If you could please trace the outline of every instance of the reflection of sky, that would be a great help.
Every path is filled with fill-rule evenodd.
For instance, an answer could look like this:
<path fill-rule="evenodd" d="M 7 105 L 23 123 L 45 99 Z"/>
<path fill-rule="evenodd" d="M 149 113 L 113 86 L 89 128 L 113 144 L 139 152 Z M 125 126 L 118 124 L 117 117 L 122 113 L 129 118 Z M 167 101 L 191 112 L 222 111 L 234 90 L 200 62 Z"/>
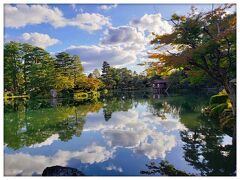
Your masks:
<path fill-rule="evenodd" d="M 108 151 L 105 147 L 99 146 L 95 144 L 91 144 L 91 145 L 85 148 L 80 151 L 68 151 L 58 150 L 57 153 L 52 156 L 36 155 L 32 155 L 24 153 L 10 154 L 12 155 L 6 154 L 5 157 L 5 175 L 14 175 L 12 174 L 19 175 L 24 175 L 41 174 L 44 168 L 48 166 L 52 166 L 57 165 L 66 166 L 68 165 L 68 161 L 73 158 L 79 160 L 83 163 L 88 163 L 90 164 L 102 162 L 107 160 L 112 156 L 112 152 Z"/>
<path fill-rule="evenodd" d="M 29 147 L 38 148 L 44 146 L 46 146 L 51 145 L 54 141 L 58 140 L 59 136 L 58 134 L 54 134 L 52 135 L 47 139 L 43 142 L 41 143 L 35 144 Z"/>
<path fill-rule="evenodd" d="M 178 131 L 185 129 L 184 125 L 179 122 L 179 117 L 170 115 L 170 113 L 166 114 L 167 119 L 163 120 L 159 117 L 153 115 L 146 111 L 146 105 L 141 105 L 126 112 L 114 112 L 111 119 L 107 122 L 104 119 L 102 110 L 97 113 L 89 113 L 86 119 L 81 137 L 74 137 L 67 142 L 61 142 L 58 138 L 58 134 L 54 134 L 43 142 L 14 151 L 5 147 L 5 175 L 24 175 L 41 174 L 44 168 L 56 165 L 76 167 L 89 175 L 134 175 L 138 175 L 140 171 L 146 169 L 145 164 L 152 160 L 157 162 L 161 159 L 173 159 L 174 163 L 174 158 L 183 161 L 179 156 L 182 152 L 180 139 Z"/>
<path fill-rule="evenodd" d="M 223 146 L 228 145 L 232 145 L 232 137 L 231 137 L 227 135 L 225 135 L 224 137 L 223 135 L 223 140 L 222 144 Z"/>

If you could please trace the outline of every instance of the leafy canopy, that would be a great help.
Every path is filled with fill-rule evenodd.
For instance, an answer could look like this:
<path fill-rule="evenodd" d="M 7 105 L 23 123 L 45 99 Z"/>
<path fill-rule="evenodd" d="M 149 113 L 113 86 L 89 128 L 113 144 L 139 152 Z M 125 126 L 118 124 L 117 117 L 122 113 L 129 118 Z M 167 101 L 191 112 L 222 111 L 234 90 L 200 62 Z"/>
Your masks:
<path fill-rule="evenodd" d="M 157 62 L 151 63 L 149 70 L 154 69 L 161 71 L 172 69 L 176 69 L 181 67 L 196 68 L 203 71 L 215 80 L 221 83 L 226 80 L 228 81 L 236 76 L 236 13 L 228 14 L 226 11 L 234 5 L 229 5 L 220 6 L 209 12 L 202 12 L 198 13 L 196 8 L 192 8 L 192 12 L 185 16 L 179 16 L 176 14 L 173 15 L 171 21 L 173 24 L 173 31 L 169 34 L 160 35 L 154 34 L 156 36 L 150 43 L 155 45 L 155 51 L 149 54 L 150 58 L 159 60 Z M 163 51 L 163 48 L 168 50 Z"/>

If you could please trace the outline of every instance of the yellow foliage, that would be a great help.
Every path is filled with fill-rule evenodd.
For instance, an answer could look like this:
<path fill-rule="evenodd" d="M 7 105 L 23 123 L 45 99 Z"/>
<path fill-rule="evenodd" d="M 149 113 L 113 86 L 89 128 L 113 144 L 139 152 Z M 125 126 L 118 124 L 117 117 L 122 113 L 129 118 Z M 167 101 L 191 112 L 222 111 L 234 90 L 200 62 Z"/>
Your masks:
<path fill-rule="evenodd" d="M 56 78 L 55 82 L 54 87 L 57 91 L 60 91 L 66 89 L 70 89 L 74 88 L 74 80 L 66 76 L 60 75 L 59 74 Z"/>
<path fill-rule="evenodd" d="M 92 77 L 88 77 L 83 75 L 83 76 L 77 78 L 76 81 L 76 86 L 78 86 L 80 88 L 88 90 L 97 90 L 103 86 L 102 80 L 101 82 L 99 79 Z"/>

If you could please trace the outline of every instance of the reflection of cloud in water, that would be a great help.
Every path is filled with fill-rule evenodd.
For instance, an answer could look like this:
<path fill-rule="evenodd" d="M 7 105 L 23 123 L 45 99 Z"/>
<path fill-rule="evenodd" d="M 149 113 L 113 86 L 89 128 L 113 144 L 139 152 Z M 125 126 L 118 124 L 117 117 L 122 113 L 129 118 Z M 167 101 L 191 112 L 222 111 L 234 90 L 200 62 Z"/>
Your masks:
<path fill-rule="evenodd" d="M 115 166 L 113 165 L 109 165 L 111 166 L 107 166 L 105 169 L 109 171 L 114 171 L 123 172 L 123 169 L 120 167 Z"/>
<path fill-rule="evenodd" d="M 107 160 L 112 157 L 113 152 L 108 151 L 105 147 L 100 146 L 93 144 L 92 145 L 87 148 L 86 148 L 81 152 L 77 152 L 71 153 L 71 157 L 72 156 L 76 159 L 82 160 L 80 161 L 83 163 L 87 163 L 91 164 L 96 163 L 103 162 Z"/>
<path fill-rule="evenodd" d="M 99 146 L 95 144 L 91 144 L 91 145 L 85 148 L 81 151 L 67 151 L 59 150 L 54 156 L 50 157 L 42 155 L 31 155 L 22 153 L 12 154 L 5 154 L 5 166 L 5 170 L 4 174 L 7 175 L 27 175 L 38 174 L 40 175 L 46 167 L 58 165 L 63 166 L 67 166 L 69 160 L 72 159 L 78 159 L 83 163 L 87 163 L 91 164 L 96 163 L 103 162 L 107 160 L 112 157 L 113 151 L 112 152 L 108 151 L 105 147 Z"/>
<path fill-rule="evenodd" d="M 147 134 L 142 131 L 143 132 L 139 132 L 139 134 L 136 134 L 136 132 L 129 130 L 125 131 L 127 130 L 105 130 L 107 131 L 103 131 L 103 135 L 106 139 L 108 141 L 108 145 L 112 147 L 126 147 L 124 148 L 131 147 L 135 147 L 140 144 L 140 142 L 144 140 Z"/>
<path fill-rule="evenodd" d="M 222 146 L 231 145 L 232 145 L 232 137 L 228 136 L 229 135 L 224 135 L 223 139 Z"/>
<path fill-rule="evenodd" d="M 138 118 L 138 114 L 134 111 L 129 111 L 127 112 L 114 112 L 112 115 L 112 117 L 108 122 L 104 121 L 99 121 L 100 117 L 97 117 L 93 114 L 88 117 L 92 118 L 90 119 L 85 123 L 83 131 L 98 131 L 106 129 L 112 129 L 125 128 L 127 124 L 127 128 L 135 128 L 138 123 L 138 121 L 136 121 Z"/>
<path fill-rule="evenodd" d="M 146 140 L 139 145 L 135 150 L 135 151 L 139 153 L 143 153 L 150 159 L 156 159 L 160 157 L 161 158 L 165 158 L 167 152 L 171 150 L 172 148 L 176 146 L 176 140 L 174 136 L 172 135 L 164 135 L 163 133 L 154 131 L 153 132 L 149 137 L 151 137 L 151 142 L 149 142 Z"/>
<path fill-rule="evenodd" d="M 41 143 L 35 144 L 28 147 L 32 148 L 39 148 L 39 147 L 51 145 L 54 141 L 58 140 L 59 136 L 58 134 L 54 134 L 51 136 L 43 142 Z"/>
<path fill-rule="evenodd" d="M 183 130 L 187 128 L 179 121 L 180 116 L 172 116 L 172 114 L 168 113 L 165 114 L 166 118 L 167 119 L 162 120 L 162 118 L 155 116 L 152 114 L 148 112 L 144 112 L 143 114 L 142 112 L 142 117 L 141 119 L 145 122 L 149 124 L 150 123 L 152 127 L 160 126 L 164 127 L 164 129 L 168 132 L 178 130 Z"/>
<path fill-rule="evenodd" d="M 181 129 L 185 127 L 177 120 L 179 119 L 175 120 L 169 118 L 165 120 L 161 120 L 161 118 L 151 115 L 150 113 L 142 115 L 135 111 L 131 110 L 127 112 L 117 112 L 113 113 L 112 118 L 107 122 L 98 120 L 99 118 L 90 119 L 90 120 L 86 122 L 84 130 L 87 131 L 99 131 L 107 142 L 107 145 L 114 149 L 121 147 L 131 149 L 135 152 L 144 154 L 150 159 L 165 158 L 167 152 L 171 150 L 176 144 L 176 138 L 172 135 L 164 134 L 164 132 L 160 132 L 157 130 L 157 126 L 163 126 L 167 133 L 168 132 L 178 129 Z M 148 140 L 151 139 L 151 141 Z"/>

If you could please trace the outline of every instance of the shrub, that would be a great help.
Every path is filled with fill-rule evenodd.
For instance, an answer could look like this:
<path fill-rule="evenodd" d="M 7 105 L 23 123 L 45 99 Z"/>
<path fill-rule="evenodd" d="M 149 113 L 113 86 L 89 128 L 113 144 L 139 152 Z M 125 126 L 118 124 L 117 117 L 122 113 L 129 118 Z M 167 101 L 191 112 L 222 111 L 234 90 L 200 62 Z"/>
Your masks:
<path fill-rule="evenodd" d="M 216 119 L 214 118 L 219 118 L 219 117 L 225 109 L 227 109 L 228 106 L 227 103 L 223 103 L 221 104 L 220 104 L 216 106 L 213 108 L 212 109 L 210 113 L 210 117 Z"/>
<path fill-rule="evenodd" d="M 232 128 L 236 122 L 236 118 L 232 115 L 232 110 L 230 109 L 225 109 L 221 115 L 220 114 L 220 119 L 221 127 L 224 128 Z"/>
<path fill-rule="evenodd" d="M 210 105 L 217 104 L 221 104 L 226 102 L 228 98 L 228 96 L 226 95 L 215 95 L 211 97 L 210 100 Z"/>

